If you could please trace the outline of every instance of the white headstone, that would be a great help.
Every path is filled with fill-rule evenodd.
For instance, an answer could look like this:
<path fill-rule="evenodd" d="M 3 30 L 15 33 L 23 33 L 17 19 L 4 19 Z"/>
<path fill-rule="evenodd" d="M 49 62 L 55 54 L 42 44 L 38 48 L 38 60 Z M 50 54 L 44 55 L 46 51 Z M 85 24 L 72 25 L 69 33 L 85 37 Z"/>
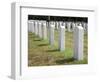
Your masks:
<path fill-rule="evenodd" d="M 67 28 L 68 32 L 71 32 L 71 22 L 67 22 Z"/>
<path fill-rule="evenodd" d="M 85 31 L 89 30 L 88 29 L 88 26 L 86 22 L 83 22 L 82 24 Z"/>
<path fill-rule="evenodd" d="M 43 23 L 39 22 L 38 31 L 38 35 L 41 39 L 42 37 L 42 24 Z"/>
<path fill-rule="evenodd" d="M 86 23 L 86 32 L 88 32 L 88 23 Z"/>
<path fill-rule="evenodd" d="M 46 22 L 46 26 L 48 29 L 49 25 L 49 22 Z"/>
<path fill-rule="evenodd" d="M 56 25 L 55 21 L 53 21 L 53 22 L 54 26 L 54 30 Z"/>
<path fill-rule="evenodd" d="M 56 26 L 56 25 L 55 21 L 51 21 L 48 23 L 54 25 L 54 30 Z"/>
<path fill-rule="evenodd" d="M 34 32 L 34 19 L 32 22 L 32 29 L 31 27 L 33 34 Z"/>
<path fill-rule="evenodd" d="M 50 25 L 48 21 L 47 23 L 47 37 L 49 37 L 49 29 Z"/>
<path fill-rule="evenodd" d="M 61 27 L 63 23 L 62 21 L 59 21 L 59 27 Z"/>
<path fill-rule="evenodd" d="M 28 31 L 31 32 L 32 32 L 32 20 L 29 20 L 28 23 Z"/>
<path fill-rule="evenodd" d="M 60 51 L 66 50 L 65 49 L 65 24 L 64 26 L 60 26 L 59 31 L 59 47 Z"/>
<path fill-rule="evenodd" d="M 35 29 L 35 34 L 38 35 L 38 23 L 39 22 L 35 21 L 35 26 L 34 31 Z"/>
<path fill-rule="evenodd" d="M 49 26 L 49 41 L 50 45 L 53 45 L 54 43 L 54 31 L 55 25 L 51 24 Z"/>
<path fill-rule="evenodd" d="M 72 24 L 72 30 L 71 28 L 72 32 L 74 30 L 76 26 L 74 22 L 70 23 Z"/>
<path fill-rule="evenodd" d="M 67 31 L 67 22 L 65 22 L 65 31 Z"/>
<path fill-rule="evenodd" d="M 47 27 L 45 26 L 47 26 L 45 21 L 44 23 L 43 21 L 42 30 L 42 37 L 43 39 L 47 39 Z"/>
<path fill-rule="evenodd" d="M 83 48 L 84 34 L 84 30 L 82 26 L 77 26 L 74 31 L 74 58 L 78 60 L 83 60 Z"/>
<path fill-rule="evenodd" d="M 59 22 L 56 21 L 56 30 L 58 30 L 59 26 Z"/>
<path fill-rule="evenodd" d="M 28 32 L 30 32 L 30 25 L 31 25 L 29 20 L 28 23 Z"/>

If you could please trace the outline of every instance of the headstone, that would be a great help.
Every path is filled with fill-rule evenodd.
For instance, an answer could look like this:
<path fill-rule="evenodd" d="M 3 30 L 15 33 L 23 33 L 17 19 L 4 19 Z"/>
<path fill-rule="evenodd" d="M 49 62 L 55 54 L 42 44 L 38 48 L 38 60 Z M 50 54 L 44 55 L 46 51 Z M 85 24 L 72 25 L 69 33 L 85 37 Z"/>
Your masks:
<path fill-rule="evenodd" d="M 74 58 L 78 60 L 83 60 L 83 46 L 84 34 L 84 30 L 82 26 L 80 25 L 76 27 L 74 31 Z"/>
<path fill-rule="evenodd" d="M 73 31 L 74 30 L 76 25 L 75 24 L 74 22 L 71 23 L 72 27 L 71 30 Z"/>
<path fill-rule="evenodd" d="M 30 32 L 30 24 L 31 26 L 29 19 L 28 21 L 28 32 Z"/>
<path fill-rule="evenodd" d="M 38 35 L 38 21 L 35 21 L 35 26 L 34 31 L 35 29 L 35 34 Z"/>
<path fill-rule="evenodd" d="M 55 21 L 50 21 L 50 24 L 54 25 L 54 30 L 56 26 L 56 25 Z"/>
<path fill-rule="evenodd" d="M 49 26 L 50 28 L 49 24 L 50 25 L 48 20 L 47 25 L 47 37 L 49 37 Z"/>
<path fill-rule="evenodd" d="M 86 23 L 86 32 L 88 32 L 88 23 Z"/>
<path fill-rule="evenodd" d="M 85 22 L 83 22 L 82 25 L 85 31 L 89 30 L 88 29 L 88 24 Z"/>
<path fill-rule="evenodd" d="M 49 22 L 46 22 L 46 26 L 48 29 L 49 25 Z"/>
<path fill-rule="evenodd" d="M 65 25 L 61 26 L 60 25 L 59 32 L 59 47 L 60 51 L 66 50 L 65 49 Z"/>
<path fill-rule="evenodd" d="M 32 27 L 31 28 L 33 34 L 34 32 L 34 19 L 32 22 Z"/>
<path fill-rule="evenodd" d="M 71 32 L 71 22 L 67 22 L 67 31 L 70 32 Z"/>
<path fill-rule="evenodd" d="M 43 23 L 39 22 L 38 31 L 38 35 L 41 39 L 42 37 L 42 24 Z"/>
<path fill-rule="evenodd" d="M 55 25 L 54 24 L 50 24 L 49 27 L 49 41 L 50 45 L 53 45 L 54 43 L 54 31 Z"/>
<path fill-rule="evenodd" d="M 67 31 L 67 22 L 65 22 L 65 31 Z"/>
<path fill-rule="evenodd" d="M 55 21 L 53 21 L 54 28 L 55 30 L 56 25 Z"/>
<path fill-rule="evenodd" d="M 65 26 L 65 22 L 62 22 L 62 25 Z"/>
<path fill-rule="evenodd" d="M 59 27 L 59 22 L 56 21 L 56 27 L 55 25 L 56 29 L 57 31 Z"/>
<path fill-rule="evenodd" d="M 31 32 L 32 32 L 32 20 L 29 20 L 28 23 L 28 31 Z"/>
<path fill-rule="evenodd" d="M 61 27 L 63 23 L 62 21 L 59 21 L 59 27 Z"/>
<path fill-rule="evenodd" d="M 46 21 L 42 23 L 42 37 L 43 39 L 47 39 L 47 26 L 46 28 L 47 24 L 46 26 Z"/>

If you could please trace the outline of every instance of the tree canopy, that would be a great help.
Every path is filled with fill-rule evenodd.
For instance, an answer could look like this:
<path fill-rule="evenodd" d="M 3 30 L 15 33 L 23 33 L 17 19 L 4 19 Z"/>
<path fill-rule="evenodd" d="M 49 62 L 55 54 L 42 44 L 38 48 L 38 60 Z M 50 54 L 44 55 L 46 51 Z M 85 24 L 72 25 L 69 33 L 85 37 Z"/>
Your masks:
<path fill-rule="evenodd" d="M 88 22 L 88 18 L 86 17 L 77 17 L 63 16 L 53 16 L 39 15 L 28 15 L 28 20 L 40 20 L 53 21 L 68 21 L 79 22 L 77 21 L 82 22 Z"/>

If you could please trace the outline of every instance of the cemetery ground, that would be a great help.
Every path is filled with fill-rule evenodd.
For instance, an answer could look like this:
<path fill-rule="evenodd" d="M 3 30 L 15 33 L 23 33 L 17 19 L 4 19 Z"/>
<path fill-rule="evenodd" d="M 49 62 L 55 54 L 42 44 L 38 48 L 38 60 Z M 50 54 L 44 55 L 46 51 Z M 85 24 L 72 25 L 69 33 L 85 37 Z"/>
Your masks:
<path fill-rule="evenodd" d="M 83 60 L 75 60 L 73 57 L 74 53 L 73 55 L 73 32 L 70 32 L 66 31 L 65 34 L 65 47 L 66 47 L 64 51 L 60 51 L 59 48 L 58 43 L 59 39 L 59 35 L 57 34 L 59 34 L 57 30 L 55 30 L 55 43 L 54 45 L 50 45 L 49 42 L 49 40 L 48 39 L 44 40 L 40 38 L 33 33 L 32 32 L 28 32 L 28 66 L 43 66 L 58 65 L 65 65 L 80 64 L 87 64 L 88 62 L 88 47 L 87 34 L 88 33 L 84 32 L 84 56 Z"/>

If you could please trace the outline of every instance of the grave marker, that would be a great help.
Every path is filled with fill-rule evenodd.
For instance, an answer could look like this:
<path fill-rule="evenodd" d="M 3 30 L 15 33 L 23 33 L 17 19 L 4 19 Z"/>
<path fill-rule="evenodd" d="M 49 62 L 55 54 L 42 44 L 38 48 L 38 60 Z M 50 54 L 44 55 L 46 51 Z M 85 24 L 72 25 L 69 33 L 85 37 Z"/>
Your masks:
<path fill-rule="evenodd" d="M 83 60 L 83 46 L 84 34 L 84 30 L 82 26 L 80 25 L 76 27 L 74 31 L 74 58 L 78 60 Z"/>
<path fill-rule="evenodd" d="M 42 37 L 42 24 L 43 23 L 39 22 L 38 31 L 38 35 L 41 39 Z"/>
<path fill-rule="evenodd" d="M 53 45 L 54 43 L 54 31 L 55 25 L 51 24 L 50 23 L 49 32 L 49 41 L 50 45 Z"/>
<path fill-rule="evenodd" d="M 71 32 L 71 22 L 67 22 L 67 28 L 68 32 Z"/>
<path fill-rule="evenodd" d="M 60 26 L 59 31 L 59 47 L 60 51 L 66 50 L 65 49 L 65 24 L 64 26 Z"/>
<path fill-rule="evenodd" d="M 47 39 L 47 27 L 45 26 L 47 26 L 45 21 L 44 23 L 43 21 L 42 30 L 42 37 L 43 39 Z"/>
<path fill-rule="evenodd" d="M 35 29 L 35 34 L 38 35 L 38 23 L 39 22 L 35 21 L 35 27 L 34 31 Z"/>

